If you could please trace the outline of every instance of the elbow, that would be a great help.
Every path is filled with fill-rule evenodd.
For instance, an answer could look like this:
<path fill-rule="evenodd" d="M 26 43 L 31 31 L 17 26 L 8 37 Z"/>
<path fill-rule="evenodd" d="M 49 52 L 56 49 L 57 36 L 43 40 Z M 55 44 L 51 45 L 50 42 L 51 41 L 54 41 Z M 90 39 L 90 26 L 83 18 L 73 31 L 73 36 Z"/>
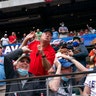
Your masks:
<path fill-rule="evenodd" d="M 57 92 L 58 90 L 58 88 L 56 87 L 51 87 L 51 89 L 53 92 Z"/>
<path fill-rule="evenodd" d="M 82 96 L 88 96 L 90 95 L 85 92 L 84 93 L 83 91 Z"/>
<path fill-rule="evenodd" d="M 56 92 L 59 90 L 56 88 L 55 87 L 53 91 Z"/>
<path fill-rule="evenodd" d="M 57 92 L 59 88 L 60 87 L 53 82 L 52 81 L 50 85 L 50 82 L 49 85 L 48 85 L 50 90 L 54 92 Z"/>

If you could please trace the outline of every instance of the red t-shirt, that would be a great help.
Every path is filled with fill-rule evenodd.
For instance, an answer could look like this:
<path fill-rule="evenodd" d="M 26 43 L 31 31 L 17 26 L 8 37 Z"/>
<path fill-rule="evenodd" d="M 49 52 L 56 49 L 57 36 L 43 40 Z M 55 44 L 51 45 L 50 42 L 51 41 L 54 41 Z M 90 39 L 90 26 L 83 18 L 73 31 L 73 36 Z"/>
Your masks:
<path fill-rule="evenodd" d="M 14 35 L 15 36 L 11 36 L 13 35 L 9 36 L 9 41 L 14 43 L 16 42 L 12 42 L 16 39 L 18 38 Z"/>
<path fill-rule="evenodd" d="M 31 43 L 30 42 L 29 47 L 32 51 L 30 54 L 31 61 L 30 64 L 29 72 L 30 72 L 37 76 L 43 75 L 47 75 L 47 72 L 42 65 L 42 58 L 41 54 L 38 54 L 37 44 L 38 46 L 40 43 L 40 41 L 35 41 Z M 42 50 L 44 51 L 44 52 L 48 61 L 49 61 L 52 66 L 54 61 L 55 56 L 55 52 L 51 45 L 50 44 Z"/>

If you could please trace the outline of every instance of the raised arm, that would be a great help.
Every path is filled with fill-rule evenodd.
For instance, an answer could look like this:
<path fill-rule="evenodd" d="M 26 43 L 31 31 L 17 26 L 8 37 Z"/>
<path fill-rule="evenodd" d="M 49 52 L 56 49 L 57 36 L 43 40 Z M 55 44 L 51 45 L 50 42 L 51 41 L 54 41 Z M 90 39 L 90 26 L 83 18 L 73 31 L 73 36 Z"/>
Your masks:
<path fill-rule="evenodd" d="M 16 59 L 18 56 L 22 55 L 22 53 L 28 53 L 32 51 L 27 47 L 29 46 L 23 46 L 23 47 L 9 53 L 5 55 L 5 57 L 10 58 L 12 60 Z"/>
<path fill-rule="evenodd" d="M 52 80 L 50 80 L 48 85 L 51 90 L 56 92 L 58 89 L 60 85 L 61 77 L 60 76 L 58 77 L 53 77 Z M 61 74 L 61 65 L 59 61 L 58 62 L 57 57 L 54 62 L 54 63 L 56 66 L 57 67 L 56 74 L 59 75 Z"/>
<path fill-rule="evenodd" d="M 32 32 L 28 34 L 23 41 L 20 47 L 20 48 L 27 45 L 28 41 L 34 38 L 35 37 L 35 33 L 33 32 Z"/>
<path fill-rule="evenodd" d="M 42 58 L 42 65 L 45 69 L 47 72 L 51 67 L 51 65 L 49 61 L 48 61 L 46 56 L 41 45 L 36 46 L 38 47 L 38 52 L 41 54 Z"/>
<path fill-rule="evenodd" d="M 71 61 L 74 65 L 75 64 L 76 67 L 81 71 L 87 71 L 89 70 L 85 67 L 79 62 L 75 59 L 73 57 L 62 54 L 60 56 Z"/>

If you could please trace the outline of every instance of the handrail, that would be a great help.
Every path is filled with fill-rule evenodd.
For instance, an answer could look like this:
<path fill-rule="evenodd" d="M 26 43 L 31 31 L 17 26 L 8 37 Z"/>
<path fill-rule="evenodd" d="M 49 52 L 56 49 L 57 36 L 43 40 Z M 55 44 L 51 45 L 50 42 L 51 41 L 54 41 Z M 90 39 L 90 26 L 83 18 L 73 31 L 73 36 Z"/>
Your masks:
<path fill-rule="evenodd" d="M 15 81 L 29 79 L 27 80 L 38 79 L 42 79 L 50 77 L 54 77 L 63 76 L 74 75 L 87 74 L 92 73 L 96 73 L 96 70 L 92 71 L 77 72 L 69 73 L 65 74 L 55 75 L 51 75 L 39 76 L 28 77 L 22 78 L 9 79 L 4 80 L 0 80 L 0 82 L 4 82 Z"/>

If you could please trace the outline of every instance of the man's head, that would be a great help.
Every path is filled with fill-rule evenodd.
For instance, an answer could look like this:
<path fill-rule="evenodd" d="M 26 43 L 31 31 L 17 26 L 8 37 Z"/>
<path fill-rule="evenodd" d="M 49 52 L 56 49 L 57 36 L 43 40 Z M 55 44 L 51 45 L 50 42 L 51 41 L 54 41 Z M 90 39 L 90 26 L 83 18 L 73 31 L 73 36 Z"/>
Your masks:
<path fill-rule="evenodd" d="M 7 34 L 4 34 L 4 37 L 7 37 Z"/>
<path fill-rule="evenodd" d="M 40 32 L 40 29 L 35 30 L 38 32 Z"/>
<path fill-rule="evenodd" d="M 30 62 L 30 60 L 29 56 L 28 56 L 24 54 L 19 58 L 18 59 L 16 62 L 17 64 L 16 65 L 16 69 L 20 76 L 24 76 L 28 75 L 29 66 Z"/>
<path fill-rule="evenodd" d="M 81 42 L 81 38 L 77 36 L 75 36 L 74 38 L 73 36 L 73 41 Z"/>
<path fill-rule="evenodd" d="M 64 26 L 64 22 L 61 22 L 60 24 L 63 28 Z"/>
<path fill-rule="evenodd" d="M 50 29 L 45 29 L 42 34 L 41 37 L 41 41 L 44 40 L 42 41 L 50 42 L 52 38 L 53 33 L 52 32 Z"/>
<path fill-rule="evenodd" d="M 74 37 L 73 38 L 73 47 L 78 47 L 81 41 L 81 38 L 80 38 L 76 36 Z"/>
<path fill-rule="evenodd" d="M 14 32 L 12 32 L 12 36 L 15 36 L 17 34 Z"/>

